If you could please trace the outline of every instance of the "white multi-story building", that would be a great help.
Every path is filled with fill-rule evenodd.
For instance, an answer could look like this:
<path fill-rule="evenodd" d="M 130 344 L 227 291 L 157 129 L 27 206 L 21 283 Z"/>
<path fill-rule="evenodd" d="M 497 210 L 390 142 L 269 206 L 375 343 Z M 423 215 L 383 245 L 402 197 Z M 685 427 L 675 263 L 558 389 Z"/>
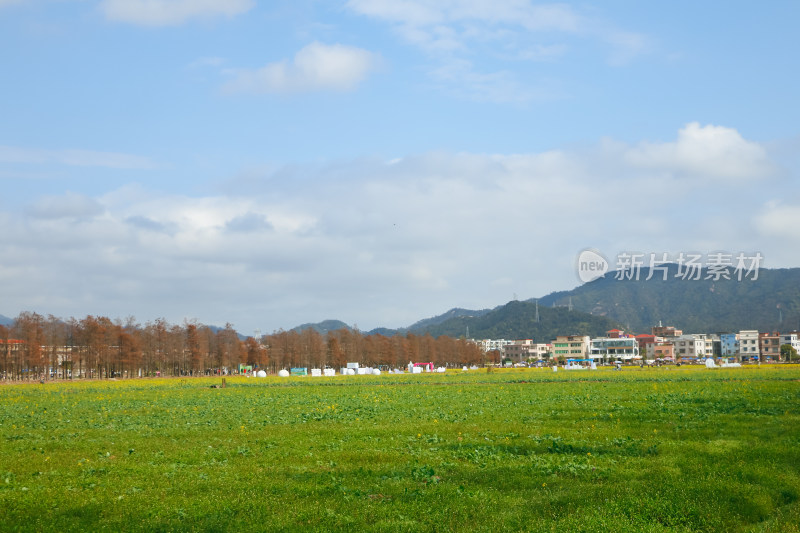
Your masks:
<path fill-rule="evenodd" d="M 553 345 L 545 343 L 536 343 L 531 346 L 532 351 L 531 356 L 538 360 L 543 360 L 550 359 L 553 353 Z"/>
<path fill-rule="evenodd" d="M 721 340 L 719 334 L 703 334 L 706 344 L 705 351 L 706 357 L 714 357 L 719 356 L 721 347 Z"/>
<path fill-rule="evenodd" d="M 484 353 L 493 351 L 497 350 L 501 353 L 505 353 L 505 347 L 513 343 L 514 341 L 502 339 L 484 339 L 474 341 L 482 350 Z"/>
<path fill-rule="evenodd" d="M 704 359 L 708 357 L 713 357 L 713 339 L 704 334 L 685 334 L 673 339 L 675 359 L 679 360 L 683 358 L 699 358 Z"/>
<path fill-rule="evenodd" d="M 532 339 L 526 339 L 524 340 L 516 340 L 504 347 L 505 355 L 513 359 L 520 361 L 525 361 L 529 359 L 534 359 L 539 360 L 548 359 L 553 345 L 541 343 L 534 343 Z"/>
<path fill-rule="evenodd" d="M 759 340 L 759 334 L 758 330 L 741 330 L 739 333 L 739 356 L 744 359 L 745 358 L 750 359 L 760 357 Z"/>
<path fill-rule="evenodd" d="M 800 332 L 792 332 L 790 333 L 785 333 L 780 335 L 780 345 L 787 344 L 791 346 L 800 354 Z"/>
<path fill-rule="evenodd" d="M 640 359 L 639 346 L 638 340 L 634 337 L 603 337 L 591 339 L 590 357 L 604 362 L 623 361 L 630 361 L 636 359 Z"/>

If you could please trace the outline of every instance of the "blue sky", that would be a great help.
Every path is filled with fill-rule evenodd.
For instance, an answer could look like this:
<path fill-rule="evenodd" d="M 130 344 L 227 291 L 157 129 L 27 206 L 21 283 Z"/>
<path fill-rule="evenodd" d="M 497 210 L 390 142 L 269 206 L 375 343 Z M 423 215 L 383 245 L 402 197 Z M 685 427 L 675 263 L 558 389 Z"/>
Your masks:
<path fill-rule="evenodd" d="M 25 310 L 65 317 L 89 314 L 235 325 L 242 332 L 275 330 L 334 317 L 368 330 L 378 326 L 399 327 L 454 307 L 483 308 L 576 286 L 575 257 L 584 248 L 595 248 L 611 259 L 621 252 L 761 252 L 766 267 L 800 267 L 798 59 L 798 2 L 588 2 L 547 4 L 521 0 L 378 0 L 262 2 L 241 0 L 0 0 L 0 254 L 0 313 L 11 316 Z"/>

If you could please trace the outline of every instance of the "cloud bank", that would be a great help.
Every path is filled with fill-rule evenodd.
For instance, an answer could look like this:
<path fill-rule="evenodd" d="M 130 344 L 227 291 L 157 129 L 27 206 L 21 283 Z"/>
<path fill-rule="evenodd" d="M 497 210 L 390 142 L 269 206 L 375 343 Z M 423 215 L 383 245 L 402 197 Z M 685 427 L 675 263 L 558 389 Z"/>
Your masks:
<path fill-rule="evenodd" d="M 691 123 L 679 130 L 676 140 L 633 144 L 606 141 L 585 149 L 523 154 L 424 153 L 391 160 L 358 159 L 315 166 L 280 168 L 220 184 L 220 194 L 197 197 L 168 195 L 129 186 L 95 198 L 69 192 L 39 198 L 19 215 L 0 211 L 4 234 L 0 280 L 7 289 L 4 305 L 62 315 L 89 313 L 150 319 L 161 316 L 177 322 L 189 317 L 221 325 L 229 320 L 246 332 L 256 328 L 267 331 L 334 317 L 367 329 L 383 325 L 397 328 L 456 306 L 480 308 L 504 303 L 515 293 L 527 299 L 578 284 L 573 268 L 576 252 L 591 246 L 612 256 L 620 251 L 667 253 L 697 250 L 760 251 L 768 262 L 782 258 L 780 250 L 800 245 L 800 233 L 785 224 L 798 219 L 797 209 L 776 201 L 762 183 L 772 178 L 769 154 L 761 144 L 746 140 L 735 129 Z M 279 188 L 276 183 L 302 176 L 302 188 Z M 720 186 L 720 180 L 733 180 L 735 187 Z"/>

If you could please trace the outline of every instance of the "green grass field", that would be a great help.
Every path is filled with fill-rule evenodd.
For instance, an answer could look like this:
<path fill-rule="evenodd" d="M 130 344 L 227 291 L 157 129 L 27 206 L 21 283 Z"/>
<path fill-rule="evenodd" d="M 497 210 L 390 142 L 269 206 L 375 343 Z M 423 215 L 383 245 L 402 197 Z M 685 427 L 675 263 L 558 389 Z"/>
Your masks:
<path fill-rule="evenodd" d="M 0 386 L 0 531 L 8 531 L 542 531 L 800 531 L 800 367 L 765 367 L 734 369 L 674 368 L 580 371 L 524 370 L 370 377 L 227 379 L 227 388 L 211 388 L 220 378 L 76 382 Z"/>

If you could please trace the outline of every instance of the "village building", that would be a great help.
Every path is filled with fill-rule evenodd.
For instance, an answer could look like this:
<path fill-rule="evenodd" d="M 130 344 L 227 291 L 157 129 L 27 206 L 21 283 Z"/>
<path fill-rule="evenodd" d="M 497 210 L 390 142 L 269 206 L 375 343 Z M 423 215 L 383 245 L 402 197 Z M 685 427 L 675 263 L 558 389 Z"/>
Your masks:
<path fill-rule="evenodd" d="M 758 330 L 741 330 L 739 333 L 739 356 L 742 361 L 751 360 L 759 360 L 760 355 L 759 336 Z"/>
<path fill-rule="evenodd" d="M 778 361 L 780 358 L 780 334 L 776 332 L 771 333 L 763 332 L 759 334 L 759 339 L 760 359 L 763 361 Z"/>
<path fill-rule="evenodd" d="M 520 362 L 531 360 L 544 360 L 549 359 L 552 349 L 552 345 L 544 343 L 536 343 L 531 339 L 525 339 L 523 340 L 516 340 L 511 343 L 504 346 L 505 356 L 515 361 Z"/>
<path fill-rule="evenodd" d="M 800 332 L 795 331 L 793 332 L 785 333 L 780 335 L 780 344 L 782 345 L 787 344 L 794 348 L 800 354 Z"/>
<path fill-rule="evenodd" d="M 724 358 L 730 358 L 737 357 L 739 352 L 739 337 L 738 333 L 719 333 L 720 341 L 720 356 Z"/>
<path fill-rule="evenodd" d="M 583 359 L 588 357 L 590 348 L 590 337 L 587 335 L 560 335 L 552 342 L 553 350 L 553 356 L 557 358 L 570 359 Z"/>
<path fill-rule="evenodd" d="M 654 361 L 673 362 L 675 359 L 674 345 L 672 342 L 664 341 L 659 341 L 646 344 L 645 358 L 647 361 L 656 362 Z"/>
<path fill-rule="evenodd" d="M 606 363 L 618 361 L 627 362 L 641 359 L 638 340 L 634 337 L 630 335 L 626 335 L 623 330 L 613 329 L 607 332 L 607 337 L 591 339 L 590 358 L 602 362 Z"/>
<path fill-rule="evenodd" d="M 679 337 L 683 335 L 683 331 L 672 326 L 662 326 L 659 322 L 659 326 L 652 326 L 651 332 L 654 336 L 661 337 Z"/>
<path fill-rule="evenodd" d="M 681 361 L 688 361 L 696 359 L 704 359 L 708 357 L 713 357 L 713 341 L 704 334 L 685 334 L 674 339 L 674 351 L 676 360 Z"/>

